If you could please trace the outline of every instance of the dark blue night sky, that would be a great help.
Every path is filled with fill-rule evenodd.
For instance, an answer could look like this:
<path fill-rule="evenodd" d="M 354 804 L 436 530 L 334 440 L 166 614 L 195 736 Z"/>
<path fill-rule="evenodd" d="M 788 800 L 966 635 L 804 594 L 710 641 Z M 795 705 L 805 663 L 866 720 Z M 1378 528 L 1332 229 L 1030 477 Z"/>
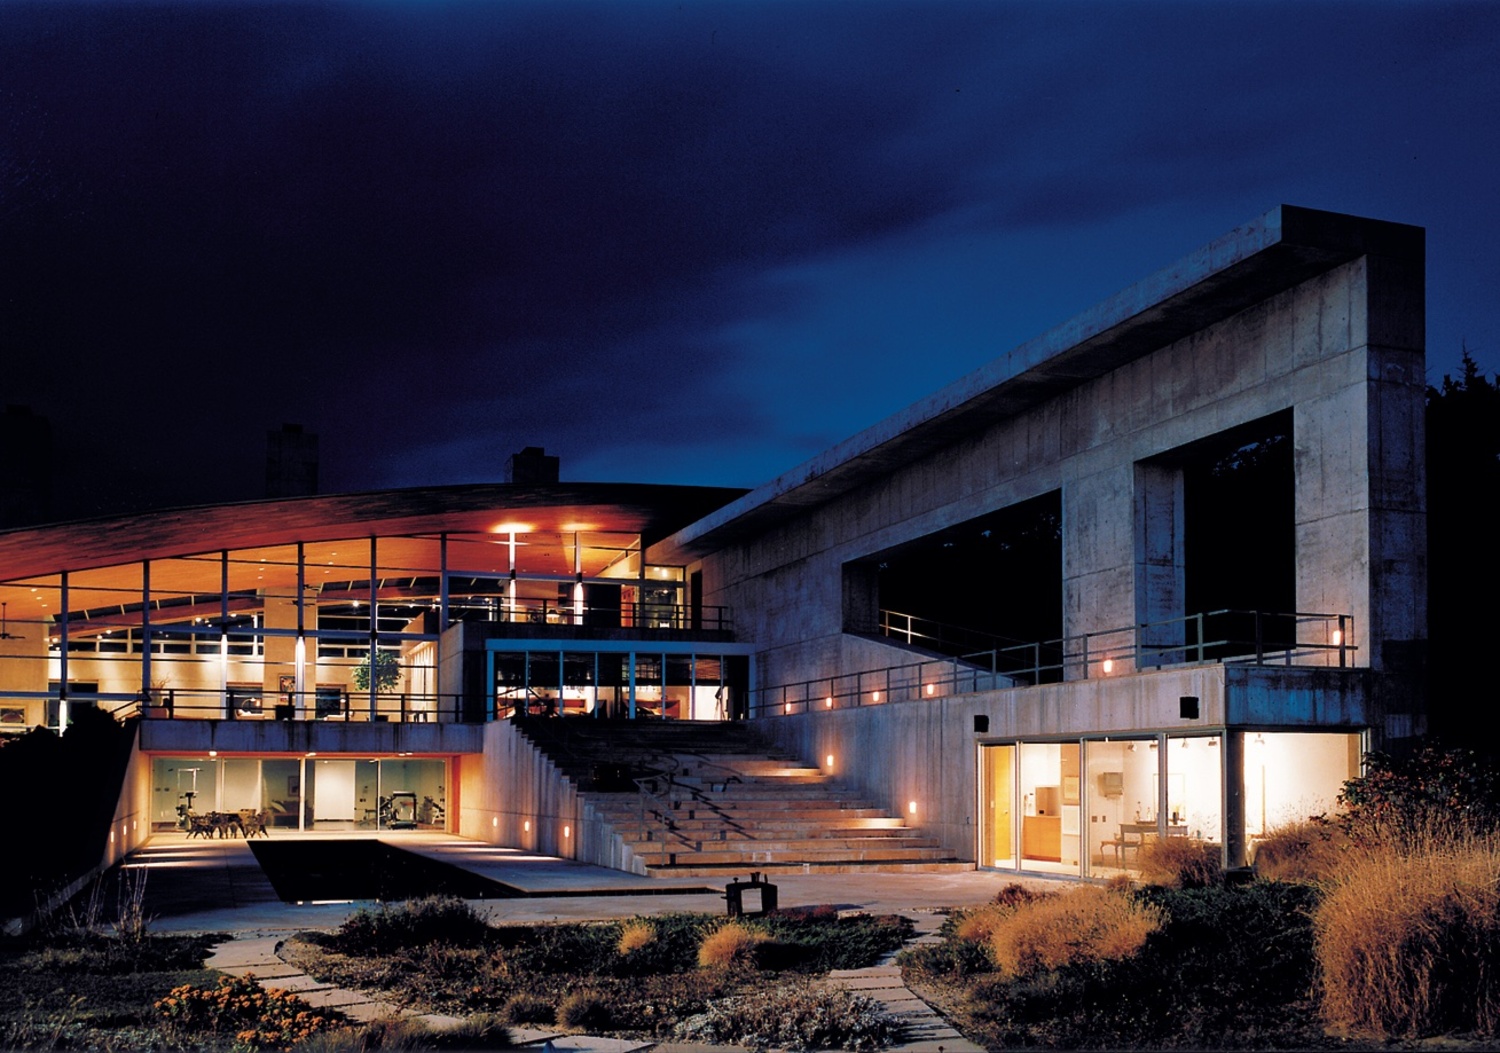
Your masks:
<path fill-rule="evenodd" d="M 0 402 L 29 405 L 53 420 L 58 513 L 68 515 L 261 495 L 265 431 L 298 421 L 321 435 L 323 491 L 498 479 L 505 456 L 527 444 L 562 455 L 564 478 L 756 485 L 1283 201 L 1427 226 L 1429 380 L 1454 370 L 1464 341 L 1487 370 L 1500 369 L 1500 4 L 773 2 L 748 3 L 3 3 L 0 22 Z"/>

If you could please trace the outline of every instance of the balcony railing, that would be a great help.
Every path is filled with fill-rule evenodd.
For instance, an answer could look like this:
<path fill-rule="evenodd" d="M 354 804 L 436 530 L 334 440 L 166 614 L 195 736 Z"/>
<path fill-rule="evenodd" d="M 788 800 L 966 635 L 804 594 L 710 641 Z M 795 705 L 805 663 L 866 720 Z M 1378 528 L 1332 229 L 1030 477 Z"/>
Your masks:
<path fill-rule="evenodd" d="M 493 719 L 485 699 L 466 699 L 461 696 L 400 692 L 379 692 L 372 710 L 368 692 L 328 690 L 260 694 L 241 689 L 232 690 L 165 688 L 143 694 L 73 692 L 66 698 L 70 707 L 98 708 L 119 718 L 138 716 L 148 720 L 318 721 L 394 723 L 477 722 Z M 9 691 L 4 698 L 18 700 L 45 699 L 50 709 L 57 710 L 61 700 L 55 695 Z"/>
<path fill-rule="evenodd" d="M 1350 641 L 1354 623 L 1350 615 L 1302 613 L 1282 614 L 1228 609 L 1030 644 L 995 648 L 937 659 L 759 687 L 752 694 L 752 716 L 792 714 L 818 710 L 927 699 L 996 689 L 1115 676 L 1128 672 L 1202 662 L 1350 667 L 1357 649 Z M 924 642 L 938 639 L 919 622 L 882 618 L 893 638 Z"/>
<path fill-rule="evenodd" d="M 593 606 L 545 600 L 522 600 L 512 604 L 499 599 L 464 599 L 449 602 L 450 621 L 481 621 L 536 625 L 578 626 L 653 630 L 732 631 L 731 609 L 726 606 L 642 602 Z"/>

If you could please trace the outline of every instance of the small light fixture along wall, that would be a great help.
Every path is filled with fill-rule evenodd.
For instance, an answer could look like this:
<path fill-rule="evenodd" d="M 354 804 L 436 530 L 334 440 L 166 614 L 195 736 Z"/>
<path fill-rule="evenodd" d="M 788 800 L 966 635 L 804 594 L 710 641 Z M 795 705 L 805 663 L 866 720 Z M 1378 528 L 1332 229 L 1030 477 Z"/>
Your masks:
<path fill-rule="evenodd" d="M 207 753 L 210 759 L 215 758 L 219 755 L 217 750 L 211 750 Z"/>
<path fill-rule="evenodd" d="M 1341 646 L 1343 642 L 1343 635 L 1342 630 L 1335 629 L 1332 633 L 1331 640 L 1333 647 Z"/>
<path fill-rule="evenodd" d="M 829 709 L 833 708 L 834 701 L 832 696 L 828 696 L 825 700 L 825 707 Z"/>
<path fill-rule="evenodd" d="M 915 815 L 917 811 L 917 802 L 913 800 L 908 803 L 908 813 L 911 815 Z"/>
<path fill-rule="evenodd" d="M 928 683 L 930 684 L 925 685 L 925 694 L 929 696 L 934 695 L 936 689 L 934 684 Z"/>
<path fill-rule="evenodd" d="M 498 822 L 498 816 L 494 816 L 492 819 L 492 828 L 498 828 L 499 823 Z"/>
<path fill-rule="evenodd" d="M 872 700 L 875 702 L 879 702 L 881 698 L 881 693 L 878 691 L 874 691 L 872 694 Z"/>
<path fill-rule="evenodd" d="M 1103 673 L 1108 674 L 1112 672 L 1114 664 L 1112 658 L 1105 658 L 1100 665 Z"/>
<path fill-rule="evenodd" d="M 826 757 L 826 767 L 830 769 L 834 768 L 835 758 L 833 754 L 828 754 Z"/>
<path fill-rule="evenodd" d="M 523 831 L 529 833 L 531 828 L 531 824 L 530 820 L 525 820 L 523 823 Z"/>
<path fill-rule="evenodd" d="M 784 714 L 789 715 L 791 711 L 791 703 L 787 702 L 784 706 Z"/>
<path fill-rule="evenodd" d="M 563 831 L 565 839 L 571 837 L 571 827 L 566 825 L 565 826 Z"/>

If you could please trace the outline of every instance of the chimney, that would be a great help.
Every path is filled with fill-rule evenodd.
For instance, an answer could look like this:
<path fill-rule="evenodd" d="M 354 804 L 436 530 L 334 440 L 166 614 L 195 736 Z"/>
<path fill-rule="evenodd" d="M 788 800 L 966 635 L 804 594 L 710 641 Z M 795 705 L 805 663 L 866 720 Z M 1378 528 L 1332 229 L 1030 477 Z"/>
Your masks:
<path fill-rule="evenodd" d="M 543 447 L 527 447 L 506 460 L 504 482 L 513 484 L 528 485 L 555 483 L 559 482 L 560 457 L 555 456 L 547 456 Z"/>
<path fill-rule="evenodd" d="M 284 498 L 316 495 L 318 491 L 318 439 L 316 434 L 305 432 L 300 424 L 283 424 L 281 429 L 267 432 L 266 482 L 266 498 Z"/>

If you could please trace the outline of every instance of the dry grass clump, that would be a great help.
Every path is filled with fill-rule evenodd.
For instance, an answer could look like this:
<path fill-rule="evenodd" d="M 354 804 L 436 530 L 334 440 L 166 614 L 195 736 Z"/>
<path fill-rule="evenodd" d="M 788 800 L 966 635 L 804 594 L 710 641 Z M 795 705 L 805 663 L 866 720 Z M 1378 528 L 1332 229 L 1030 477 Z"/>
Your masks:
<path fill-rule="evenodd" d="M 697 959 L 700 967 L 709 968 L 749 967 L 755 965 L 757 949 L 771 938 L 764 932 L 752 929 L 740 922 L 728 922 L 705 937 L 699 948 Z"/>
<path fill-rule="evenodd" d="M 1164 922 L 1162 911 L 1126 895 L 1095 886 L 1085 886 L 1063 895 L 1045 897 L 996 918 L 987 942 L 998 971 L 1006 978 L 1017 978 L 1075 963 L 1129 958 L 1140 950 L 1149 935 L 1159 930 Z"/>
<path fill-rule="evenodd" d="M 1349 845 L 1347 838 L 1339 828 L 1329 823 L 1309 819 L 1284 824 L 1273 828 L 1259 842 L 1255 850 L 1254 865 L 1257 874 L 1261 879 L 1308 884 L 1321 884 L 1335 877 L 1344 864 Z"/>
<path fill-rule="evenodd" d="M 1316 951 L 1322 977 L 1324 1017 L 1332 1027 L 1356 1034 L 1416 1036 L 1453 1032 L 1478 1032 L 1489 1037 L 1500 1033 L 1500 843 L 1491 838 L 1434 844 L 1402 853 L 1350 855 L 1343 871 L 1330 881 L 1315 919 Z"/>
<path fill-rule="evenodd" d="M 1036 902 L 1057 896 L 1057 892 L 1050 890 L 1038 890 L 1013 882 L 1000 889 L 991 903 L 962 912 L 954 919 L 953 934 L 958 939 L 981 944 L 987 943 L 1001 920 Z"/>
<path fill-rule="evenodd" d="M 617 946 L 617 952 L 623 957 L 629 957 L 634 953 L 651 944 L 656 938 L 656 927 L 644 919 L 637 918 L 627 922 L 623 927 Z"/>
<path fill-rule="evenodd" d="M 1177 889 L 1210 887 L 1221 882 L 1222 876 L 1219 846 L 1187 838 L 1168 838 L 1149 842 L 1141 848 L 1138 858 L 1139 879 L 1145 884 Z"/>

